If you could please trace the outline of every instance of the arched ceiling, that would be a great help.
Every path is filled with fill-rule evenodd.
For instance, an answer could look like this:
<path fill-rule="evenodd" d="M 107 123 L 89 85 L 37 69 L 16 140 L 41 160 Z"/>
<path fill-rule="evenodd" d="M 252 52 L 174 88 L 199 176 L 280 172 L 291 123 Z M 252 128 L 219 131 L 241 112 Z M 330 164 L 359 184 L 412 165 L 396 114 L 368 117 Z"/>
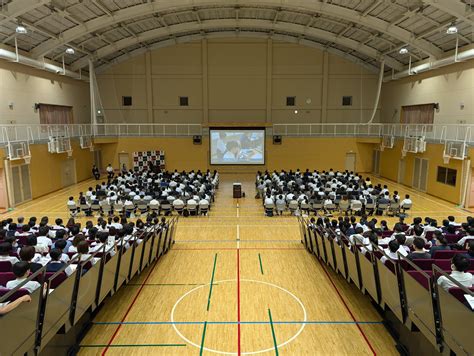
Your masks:
<path fill-rule="evenodd" d="M 387 67 L 399 71 L 411 61 L 439 58 L 456 47 L 456 41 L 461 48 L 474 42 L 474 0 L 260 0 L 256 1 L 228 0 L 209 1 L 205 0 L 0 0 L 0 42 L 13 47 L 16 39 L 19 48 L 35 58 L 45 57 L 54 60 L 63 59 L 73 71 L 86 67 L 90 58 L 99 66 L 103 67 L 147 50 L 202 38 L 224 35 L 235 36 L 263 37 L 296 42 L 306 45 L 325 49 L 375 69 L 383 58 Z M 29 30 L 27 34 L 17 36 L 15 29 L 19 22 Z M 448 35 L 445 30 L 454 23 L 458 29 L 458 35 Z M 402 47 L 408 48 L 410 55 L 401 55 L 398 50 Z M 75 48 L 74 55 L 64 54 L 67 47 Z"/>

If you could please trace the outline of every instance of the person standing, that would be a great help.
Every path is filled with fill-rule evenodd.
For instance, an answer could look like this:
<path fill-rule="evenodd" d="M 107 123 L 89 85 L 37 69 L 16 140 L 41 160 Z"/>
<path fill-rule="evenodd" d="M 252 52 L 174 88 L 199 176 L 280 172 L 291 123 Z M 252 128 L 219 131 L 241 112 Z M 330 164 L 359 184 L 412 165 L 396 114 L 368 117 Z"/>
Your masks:
<path fill-rule="evenodd" d="M 92 172 L 93 175 L 96 180 L 99 180 L 100 178 L 100 173 L 98 167 L 95 165 L 93 165 Z"/>

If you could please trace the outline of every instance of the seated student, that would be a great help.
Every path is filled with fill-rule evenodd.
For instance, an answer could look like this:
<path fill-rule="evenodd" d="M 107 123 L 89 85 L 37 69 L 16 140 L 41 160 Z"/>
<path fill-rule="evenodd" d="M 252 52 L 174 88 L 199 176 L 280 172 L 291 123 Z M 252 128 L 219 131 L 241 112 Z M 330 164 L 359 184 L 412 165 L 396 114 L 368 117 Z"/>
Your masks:
<path fill-rule="evenodd" d="M 68 199 L 67 203 L 67 207 L 71 214 L 75 215 L 79 210 L 75 201 L 74 202 L 74 197 L 70 196 Z M 83 196 L 82 198 L 84 198 Z"/>
<path fill-rule="evenodd" d="M 29 262 L 22 261 L 14 264 L 12 268 L 13 273 L 17 279 L 8 281 L 5 288 L 13 289 L 24 282 L 28 278 L 29 272 Z M 42 286 L 40 283 L 36 281 L 29 281 L 20 288 L 22 289 L 26 289 L 30 294 Z"/>
<path fill-rule="evenodd" d="M 28 246 L 32 246 L 35 248 L 35 252 L 39 254 L 48 253 L 49 251 L 49 250 L 48 246 L 38 244 L 36 236 L 31 236 L 27 238 L 27 242 L 26 245 Z"/>
<path fill-rule="evenodd" d="M 465 256 L 461 254 L 456 254 L 452 259 L 451 267 L 452 271 L 450 277 L 454 279 L 459 283 L 464 286 L 468 288 L 472 287 L 474 281 L 472 273 L 466 273 L 470 265 L 470 260 Z M 437 281 L 437 284 L 445 290 L 448 291 L 452 287 L 457 287 L 454 283 L 444 276 L 440 276 Z"/>
<path fill-rule="evenodd" d="M 72 258 L 73 262 L 79 255 L 80 257 L 80 261 L 82 262 L 87 260 L 92 256 L 89 252 L 89 245 L 84 239 L 77 244 L 77 252 Z M 98 258 L 93 258 L 90 260 L 92 264 L 98 263 L 96 262 L 101 259 Z"/>
<path fill-rule="evenodd" d="M 470 240 L 468 246 L 469 247 L 467 253 L 463 255 L 470 259 L 474 259 L 474 240 Z"/>
<path fill-rule="evenodd" d="M 72 243 L 72 244 L 69 248 L 68 254 L 69 253 L 76 253 L 78 252 L 77 249 L 78 244 L 82 241 L 85 241 L 85 239 L 84 235 L 80 234 L 78 234 L 73 238 Z"/>
<path fill-rule="evenodd" d="M 13 254 L 18 253 L 19 249 L 22 247 L 18 242 L 15 236 L 11 236 L 9 237 L 5 237 L 3 242 L 7 242 L 11 244 L 12 247 L 10 253 Z"/>
<path fill-rule="evenodd" d="M 363 228 L 359 226 L 355 228 L 355 233 L 349 236 L 349 240 L 352 245 L 360 244 L 358 245 L 360 245 L 364 243 Z"/>
<path fill-rule="evenodd" d="M 21 248 L 20 253 L 19 253 L 21 261 L 27 262 L 29 264 L 29 268 L 32 273 L 36 272 L 37 271 L 43 267 L 43 264 L 39 263 L 41 261 L 41 257 L 38 256 L 35 252 L 35 250 L 33 246 L 23 246 L 25 247 Z"/>
<path fill-rule="evenodd" d="M 38 233 L 37 242 L 38 245 L 42 245 L 46 247 L 47 248 L 51 246 L 52 246 L 52 240 L 49 236 L 49 228 L 46 226 L 41 226 L 39 229 Z"/>
<path fill-rule="evenodd" d="M 462 224 L 455 221 L 455 217 L 453 216 L 448 216 L 449 225 L 451 225 L 456 227 L 460 227 L 461 225 Z"/>
<path fill-rule="evenodd" d="M 431 259 L 431 255 L 425 251 L 424 246 L 425 246 L 425 242 L 422 238 L 416 237 L 418 238 L 415 238 L 413 243 L 414 249 L 415 250 L 407 255 L 407 259 L 411 260 L 420 259 Z"/>
<path fill-rule="evenodd" d="M 31 302 L 31 298 L 29 295 L 25 295 L 11 302 L 8 302 L 0 303 L 0 316 L 4 315 L 8 313 L 18 307 L 21 303 L 26 302 Z"/>
<path fill-rule="evenodd" d="M 69 237 L 65 230 L 60 230 L 56 232 L 56 238 L 52 246 L 52 248 L 59 248 L 57 245 L 58 242 L 62 241 L 66 242 L 65 243 L 65 247 L 63 247 L 60 249 L 64 252 L 62 253 L 67 253 L 69 249 L 72 245 L 72 242 L 68 240 L 68 236 Z M 62 246 L 62 242 L 61 243 Z"/>
<path fill-rule="evenodd" d="M 404 199 L 400 202 L 400 207 L 403 208 L 404 206 L 408 206 L 412 204 L 412 200 L 410 199 L 410 195 L 406 194 Z"/>
<path fill-rule="evenodd" d="M 112 244 L 109 244 L 109 234 L 105 232 L 99 232 L 97 235 L 97 239 L 98 241 L 92 246 L 91 247 L 90 252 L 93 253 L 102 250 L 105 246 L 105 251 L 109 251 L 111 247 L 115 246 L 113 241 Z M 110 256 L 115 256 L 116 252 L 115 248 L 109 252 Z M 113 240 L 115 240 L 115 230 L 114 228 L 114 233 Z"/>
<path fill-rule="evenodd" d="M 395 236 L 395 240 L 400 244 L 399 251 L 398 251 L 401 255 L 406 256 L 410 253 L 410 248 L 406 245 L 407 239 L 405 235 L 403 234 L 396 234 Z"/>
<path fill-rule="evenodd" d="M 60 260 L 65 263 L 68 263 L 70 260 L 69 256 L 65 253 L 64 252 L 65 249 L 67 245 L 67 242 L 71 242 L 63 239 L 56 241 L 53 248 L 61 251 L 61 255 Z M 50 253 L 46 258 L 47 259 L 51 259 Z"/>
<path fill-rule="evenodd" d="M 62 269 L 66 264 L 65 262 L 61 260 L 62 252 L 60 249 L 54 248 L 50 250 L 50 261 L 47 263 L 46 268 L 46 272 L 56 272 Z M 71 266 L 67 266 L 65 270 L 63 271 L 65 272 L 67 276 L 69 276 L 73 273 L 73 269 Z"/>
<path fill-rule="evenodd" d="M 0 245 L 0 261 L 7 261 L 11 263 L 12 265 L 18 262 L 19 262 L 18 258 L 14 256 L 10 256 L 10 254 L 12 250 L 12 246 L 10 242 L 1 242 Z"/>
<path fill-rule="evenodd" d="M 399 243 L 395 240 L 393 240 L 388 243 L 388 248 L 387 248 L 383 250 L 388 257 L 388 259 L 386 256 L 382 256 L 381 261 L 381 262 L 385 264 L 386 261 L 390 259 L 391 260 L 398 260 L 399 258 L 397 252 L 398 252 L 400 247 Z"/>
<path fill-rule="evenodd" d="M 15 235 L 17 237 L 21 237 L 25 236 L 26 237 L 33 235 L 32 234 L 30 230 L 30 226 L 28 224 L 24 224 L 20 229 L 20 231 L 17 231 Z"/>
<path fill-rule="evenodd" d="M 458 241 L 457 243 L 460 247 L 461 249 L 465 247 L 470 240 L 474 240 L 474 227 L 468 226 L 466 232 L 467 232 L 466 236 L 465 236 Z"/>
<path fill-rule="evenodd" d="M 448 244 L 448 242 L 445 236 L 439 231 L 435 231 L 433 234 L 432 247 L 431 247 L 429 252 L 431 256 L 433 256 L 435 251 L 450 250 L 451 250 L 451 248 Z"/>

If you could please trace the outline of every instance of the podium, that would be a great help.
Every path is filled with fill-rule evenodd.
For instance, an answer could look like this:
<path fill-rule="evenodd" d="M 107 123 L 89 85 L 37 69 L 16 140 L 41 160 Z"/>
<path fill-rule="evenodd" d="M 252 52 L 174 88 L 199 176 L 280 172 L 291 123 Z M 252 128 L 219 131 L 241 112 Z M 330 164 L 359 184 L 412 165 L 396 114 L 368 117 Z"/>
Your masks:
<path fill-rule="evenodd" d="M 233 198 L 241 198 L 242 196 L 242 187 L 241 183 L 233 183 Z"/>

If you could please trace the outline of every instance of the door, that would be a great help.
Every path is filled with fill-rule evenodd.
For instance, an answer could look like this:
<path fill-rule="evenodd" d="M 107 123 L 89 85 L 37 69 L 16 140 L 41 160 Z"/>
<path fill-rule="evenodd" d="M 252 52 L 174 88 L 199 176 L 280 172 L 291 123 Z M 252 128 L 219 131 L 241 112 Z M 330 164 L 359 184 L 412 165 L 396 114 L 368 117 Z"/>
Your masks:
<path fill-rule="evenodd" d="M 11 175 L 11 179 L 7 181 L 11 184 L 11 194 L 12 198 L 11 201 L 14 206 L 30 200 L 32 199 L 31 187 L 30 176 L 29 164 L 10 166 Z"/>
<path fill-rule="evenodd" d="M 372 172 L 375 175 L 380 175 L 380 161 L 381 151 L 379 150 L 374 150 L 373 153 Z"/>
<path fill-rule="evenodd" d="M 474 207 L 474 169 L 472 170 L 471 171 L 471 180 L 469 196 L 468 207 Z"/>
<path fill-rule="evenodd" d="M 356 154 L 351 152 L 347 152 L 349 153 L 346 153 L 345 164 L 345 169 L 349 171 L 355 172 L 356 170 Z"/>
<path fill-rule="evenodd" d="M 129 154 L 127 153 L 119 153 L 119 168 L 121 171 L 124 164 L 127 170 L 130 169 L 129 166 Z"/>
<path fill-rule="evenodd" d="M 6 183 L 5 173 L 4 169 L 0 169 L 0 209 L 4 209 L 8 208 L 8 199 Z"/>
<path fill-rule="evenodd" d="M 102 163 L 102 159 L 101 150 L 94 150 L 94 163 L 101 172 L 103 168 Z"/>
<path fill-rule="evenodd" d="M 428 161 L 429 160 L 416 157 L 415 156 L 413 175 L 412 183 L 412 187 L 418 190 L 422 191 L 426 191 L 427 189 L 428 166 Z"/>
<path fill-rule="evenodd" d="M 406 164 L 406 160 L 404 159 L 400 159 L 398 165 L 398 171 L 397 182 L 400 184 L 405 184 L 405 180 Z"/>
<path fill-rule="evenodd" d="M 62 176 L 62 187 L 67 187 L 72 185 L 76 183 L 76 163 L 74 159 L 68 159 L 62 162 L 62 170 L 61 168 Z"/>

